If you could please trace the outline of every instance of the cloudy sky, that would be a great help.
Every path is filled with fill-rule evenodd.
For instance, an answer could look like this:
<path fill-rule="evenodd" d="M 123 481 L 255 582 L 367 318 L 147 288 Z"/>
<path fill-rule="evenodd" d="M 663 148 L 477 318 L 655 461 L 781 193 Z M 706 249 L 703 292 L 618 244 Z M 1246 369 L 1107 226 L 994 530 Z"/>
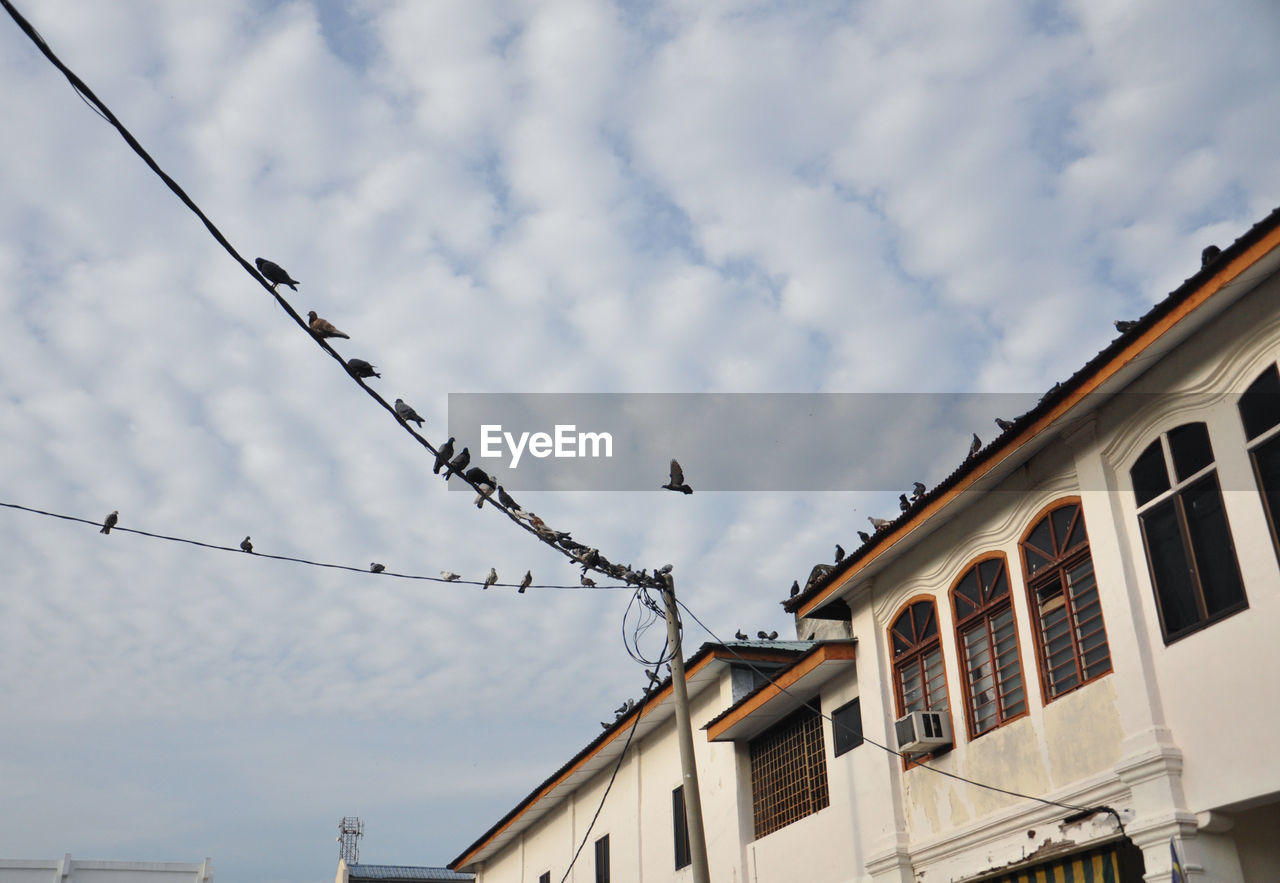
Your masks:
<path fill-rule="evenodd" d="M 1197 270 L 1203 245 L 1228 243 L 1279 203 L 1280 8 L 1268 0 L 1012 2 L 829 2 L 414 0 L 340 2 L 41 0 L 20 5 L 54 50 L 90 85 L 247 257 L 271 256 L 302 281 L 293 308 L 318 311 L 352 336 L 337 348 L 379 366 L 378 390 L 416 406 L 433 441 L 446 434 L 449 393 L 1038 393 L 1075 370 L 1114 335 L 1113 319 L 1135 317 Z M 0 509 L 0 856 L 192 861 L 212 856 L 219 881 L 322 881 L 334 874 L 337 820 L 358 813 L 366 823 L 365 862 L 445 864 L 600 730 L 598 722 L 645 681 L 621 644 L 626 592 L 552 589 L 515 593 L 306 567 Z M 0 324 L 3 340 L 0 501 L 96 520 L 118 508 L 121 526 L 235 547 L 247 533 L 261 552 L 418 574 L 464 573 L 569 585 L 577 576 L 565 561 L 431 476 L 423 452 L 319 350 L 74 91 L 7 17 L 0 17 Z M 534 492 L 520 502 L 620 561 L 675 564 L 682 599 L 717 633 L 793 628 L 778 605 L 788 585 L 896 499 L 870 478 L 875 493 Z M 882 440 L 931 484 L 953 469 L 983 421 Z M 845 453 L 872 477 L 884 459 L 863 432 Z M 695 486 L 702 451 L 683 463 Z M 689 652 L 709 636 L 691 627 Z"/>

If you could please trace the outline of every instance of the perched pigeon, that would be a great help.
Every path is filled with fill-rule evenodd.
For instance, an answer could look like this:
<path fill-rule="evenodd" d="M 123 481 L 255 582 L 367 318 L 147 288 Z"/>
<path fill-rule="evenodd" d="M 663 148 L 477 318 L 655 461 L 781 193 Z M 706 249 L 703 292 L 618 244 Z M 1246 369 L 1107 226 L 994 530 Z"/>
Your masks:
<path fill-rule="evenodd" d="M 735 638 L 740 641 L 748 640 L 748 635 L 743 632 L 739 629 L 735 634 Z"/>
<path fill-rule="evenodd" d="M 633 709 L 635 704 L 634 700 L 629 698 L 617 710 L 616 708 L 614 714 L 621 715 L 627 713 Z"/>
<path fill-rule="evenodd" d="M 487 475 L 475 484 L 478 492 L 474 502 L 478 509 L 483 508 L 484 501 L 489 501 L 496 487 L 496 480 Z"/>
<path fill-rule="evenodd" d="M 509 510 L 520 510 L 520 506 L 516 502 L 500 485 L 497 489 L 498 498 L 501 505 Z M 563 544 L 563 540 L 560 542 Z"/>
<path fill-rule="evenodd" d="M 1117 320 L 1113 323 L 1117 331 L 1122 334 L 1126 333 L 1139 324 L 1137 321 L 1125 320 Z"/>
<path fill-rule="evenodd" d="M 446 481 L 453 475 L 459 473 L 466 468 L 470 461 L 470 456 L 469 449 L 464 447 L 462 451 L 450 462 L 444 476 Z"/>
<path fill-rule="evenodd" d="M 1203 248 L 1202 255 L 1202 268 L 1207 266 L 1219 257 L 1221 253 L 1221 248 L 1212 244 Z"/>
<path fill-rule="evenodd" d="M 612 724 L 605 722 L 600 722 L 602 729 L 607 730 L 612 726 Z"/>
<path fill-rule="evenodd" d="M 104 520 L 100 533 L 105 534 L 109 534 L 112 528 L 115 527 L 118 521 L 118 511 L 112 511 Z"/>
<path fill-rule="evenodd" d="M 584 570 L 596 568 L 600 561 L 600 555 L 598 549 L 594 548 L 590 548 L 581 555 L 580 562 Z"/>
<path fill-rule="evenodd" d="M 444 570 L 440 572 L 440 576 L 444 581 L 451 582 L 461 579 L 461 575 L 450 571 Z"/>
<path fill-rule="evenodd" d="M 997 416 L 994 421 L 1001 431 L 1007 431 L 1013 427 L 1013 421 L 1005 420 Z"/>
<path fill-rule="evenodd" d="M 797 580 L 793 580 L 793 584 L 790 588 L 790 597 L 795 597 L 800 593 L 800 588 Z"/>
<path fill-rule="evenodd" d="M 580 576 L 580 582 L 582 586 L 587 587 L 596 587 L 596 582 L 589 577 L 584 573 Z"/>
<path fill-rule="evenodd" d="M 913 501 L 920 499 L 926 493 L 927 489 L 925 485 L 921 482 L 917 481 L 913 483 L 913 488 L 912 497 Z"/>
<path fill-rule="evenodd" d="M 285 269 L 271 261 L 260 257 L 255 259 L 255 263 L 262 276 L 272 283 L 273 290 L 277 285 L 284 284 L 296 291 L 298 280 L 293 280 Z"/>
<path fill-rule="evenodd" d="M 253 547 L 249 536 L 246 536 L 240 544 L 240 549 L 244 552 L 249 553 L 253 553 Z"/>
<path fill-rule="evenodd" d="M 837 565 L 845 558 L 846 553 L 842 546 L 837 543 L 835 547 L 834 560 Z"/>
<path fill-rule="evenodd" d="M 518 593 L 524 593 L 531 584 L 532 580 L 531 570 L 527 570 L 518 588 Z"/>
<path fill-rule="evenodd" d="M 869 516 L 868 515 L 868 520 L 876 531 L 879 531 L 888 527 L 892 523 L 890 520 Z"/>
<path fill-rule="evenodd" d="M 674 458 L 670 462 L 670 480 L 668 484 L 662 485 L 662 488 L 680 492 L 687 495 L 693 493 L 693 489 L 686 483 L 683 472 L 678 462 Z"/>
<path fill-rule="evenodd" d="M 661 679 L 655 672 L 647 670 L 645 672 L 648 679 L 651 684 L 657 684 L 661 682 Z"/>
<path fill-rule="evenodd" d="M 867 532 L 858 530 L 857 533 L 861 542 L 865 544 L 865 543 L 870 541 L 871 537 Z"/>
<path fill-rule="evenodd" d="M 483 483 L 487 483 L 490 479 L 489 475 L 479 466 L 473 466 L 462 473 L 462 477 L 469 483 L 476 485 Z"/>
<path fill-rule="evenodd" d="M 899 503 L 900 511 L 905 512 L 909 511 L 911 505 L 907 498 L 905 493 L 899 495 Z"/>
<path fill-rule="evenodd" d="M 349 339 L 349 335 L 339 330 L 330 322 L 318 316 L 314 310 L 308 313 L 309 327 L 313 334 L 320 338 L 340 338 Z"/>
<path fill-rule="evenodd" d="M 491 586 L 497 583 L 498 577 L 495 567 L 494 569 L 492 566 L 483 584 L 482 588 L 486 589 Z"/>
<path fill-rule="evenodd" d="M 968 453 L 968 457 L 973 457 L 982 449 L 982 442 L 976 433 L 974 433 Z"/>
<path fill-rule="evenodd" d="M 439 474 L 441 468 L 445 467 L 453 456 L 455 437 L 450 437 L 439 449 L 436 455 L 433 468 L 433 474 Z"/>
<path fill-rule="evenodd" d="M 372 562 L 369 569 L 373 573 L 381 573 L 385 571 L 385 567 L 382 563 Z"/>
<path fill-rule="evenodd" d="M 415 410 L 401 399 L 397 398 L 394 403 L 394 408 L 396 413 L 404 423 L 415 422 L 420 428 L 423 424 L 423 419 L 419 416 Z"/>
<path fill-rule="evenodd" d="M 776 640 L 778 636 L 778 631 L 771 631 L 767 636 L 767 640 Z"/>
<path fill-rule="evenodd" d="M 347 361 L 347 366 L 350 372 L 356 377 L 360 378 L 381 377 L 381 373 L 377 372 L 375 366 L 364 360 L 357 358 L 352 358 Z"/>
<path fill-rule="evenodd" d="M 768 640 L 768 634 L 762 630 L 757 632 L 757 638 L 760 640 Z"/>

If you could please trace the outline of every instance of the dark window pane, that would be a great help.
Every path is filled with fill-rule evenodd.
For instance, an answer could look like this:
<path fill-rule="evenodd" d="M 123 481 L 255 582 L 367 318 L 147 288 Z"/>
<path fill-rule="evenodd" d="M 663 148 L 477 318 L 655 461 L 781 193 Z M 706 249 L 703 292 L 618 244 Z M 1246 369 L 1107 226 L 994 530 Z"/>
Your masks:
<path fill-rule="evenodd" d="M 1193 552 L 1200 578 L 1207 615 L 1211 618 L 1240 605 L 1246 600 L 1216 474 L 1210 474 L 1184 491 L 1183 496 Z"/>
<path fill-rule="evenodd" d="M 609 854 L 609 837 L 606 835 L 595 842 L 595 883 L 610 883 Z"/>
<path fill-rule="evenodd" d="M 1247 438 L 1251 440 L 1280 422 L 1280 375 L 1274 363 L 1252 383 L 1243 395 L 1238 405 Z"/>
<path fill-rule="evenodd" d="M 1280 528 L 1280 490 L 1280 435 L 1260 445 L 1251 452 L 1257 478 L 1274 532 Z"/>
<path fill-rule="evenodd" d="M 551 883 L 551 875 L 549 871 L 540 875 L 539 879 L 539 883 Z"/>
<path fill-rule="evenodd" d="M 1195 599 L 1195 592 L 1190 566 L 1179 527 L 1175 499 L 1171 499 L 1142 514 L 1141 521 L 1159 606 L 1162 612 L 1166 636 L 1171 637 L 1198 623 L 1200 618 Z"/>
<path fill-rule="evenodd" d="M 1070 538 L 1070 528 L 1078 510 L 1077 506 L 1067 506 L 1054 511 L 1051 516 L 1053 525 L 1056 544 L 1055 553 L 1060 554 L 1072 545 Z"/>
<path fill-rule="evenodd" d="M 1054 544 L 1051 538 L 1050 518 L 1045 518 L 1037 524 L 1028 537 L 1023 546 L 1025 563 L 1029 574 L 1033 574 L 1041 567 L 1046 566 L 1055 555 Z"/>
<path fill-rule="evenodd" d="M 685 811 L 683 786 L 674 789 L 672 797 L 673 832 L 674 838 L 674 861 L 676 870 L 691 865 L 690 843 Z"/>
<path fill-rule="evenodd" d="M 977 568 L 970 570 L 962 579 L 956 587 L 955 593 L 956 601 L 956 614 L 958 619 L 962 619 L 971 614 L 981 606 L 982 601 L 978 581 Z"/>
<path fill-rule="evenodd" d="M 915 627 L 915 643 L 936 634 L 937 625 L 932 602 L 922 601 L 913 605 L 912 610 Z"/>
<path fill-rule="evenodd" d="M 860 699 L 855 699 L 849 703 L 836 710 L 832 715 L 834 738 L 834 756 L 839 756 L 863 743 L 862 722 L 860 711 Z"/>
<path fill-rule="evenodd" d="M 1003 559 L 992 559 L 980 563 L 978 568 L 983 588 L 984 602 L 1003 596 L 1007 591 L 1007 580 L 1003 573 Z"/>
<path fill-rule="evenodd" d="M 1168 438 L 1176 476 L 1178 481 L 1183 481 L 1213 463 L 1213 455 L 1206 425 L 1202 423 L 1192 423 L 1181 426 L 1169 431 Z"/>
<path fill-rule="evenodd" d="M 1140 456 L 1131 469 L 1131 479 L 1135 492 L 1137 505 L 1141 506 L 1168 490 L 1170 485 L 1161 445 L 1157 438 Z"/>

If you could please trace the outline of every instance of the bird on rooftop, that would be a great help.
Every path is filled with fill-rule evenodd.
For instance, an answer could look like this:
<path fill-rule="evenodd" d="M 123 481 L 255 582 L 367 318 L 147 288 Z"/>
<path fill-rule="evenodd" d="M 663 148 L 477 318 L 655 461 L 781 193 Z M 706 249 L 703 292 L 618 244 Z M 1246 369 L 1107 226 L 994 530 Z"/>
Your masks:
<path fill-rule="evenodd" d="M 340 338 L 349 339 L 349 335 L 339 330 L 330 322 L 318 316 L 316 312 L 313 310 L 308 312 L 309 327 L 313 334 L 320 338 Z"/>
<path fill-rule="evenodd" d="M 1220 256 L 1222 250 L 1217 246 L 1212 244 L 1203 248 L 1202 255 L 1202 268 L 1210 264 Z"/>
<path fill-rule="evenodd" d="M 1126 333 L 1136 326 L 1139 322 L 1130 320 L 1115 320 L 1114 326 L 1118 332 L 1122 334 Z"/>
<path fill-rule="evenodd" d="M 498 579 L 498 576 L 495 569 L 492 566 L 483 584 L 482 588 L 485 589 L 497 583 Z"/>
<path fill-rule="evenodd" d="M 1006 420 L 996 416 L 995 421 L 996 424 L 1002 432 L 1011 429 L 1013 425 L 1013 421 Z"/>
<path fill-rule="evenodd" d="M 973 433 L 972 439 L 967 458 L 970 458 L 976 455 L 982 448 L 982 442 L 976 433 Z"/>
<path fill-rule="evenodd" d="M 845 558 L 846 552 L 838 542 L 835 547 L 835 555 L 834 559 L 836 564 L 838 564 Z"/>
<path fill-rule="evenodd" d="M 372 562 L 369 569 L 373 573 L 381 573 L 385 571 L 385 567 L 382 563 Z"/>
<path fill-rule="evenodd" d="M 527 570 L 518 588 L 518 593 L 524 593 L 531 584 L 532 580 L 531 570 Z"/>
<path fill-rule="evenodd" d="M 356 358 L 352 358 L 347 361 L 347 365 L 350 372 L 356 377 L 360 378 L 381 377 L 381 375 L 372 364 L 362 359 Z"/>
<path fill-rule="evenodd" d="M 926 486 L 922 482 L 916 481 L 913 484 L 912 498 L 913 502 L 918 500 L 923 497 L 927 490 Z"/>
<path fill-rule="evenodd" d="M 448 582 L 452 582 L 461 579 L 460 574 L 445 570 L 439 571 L 442 579 Z"/>
<path fill-rule="evenodd" d="M 247 536 L 240 542 L 240 549 L 244 552 L 249 553 L 253 553 L 253 547 L 249 536 Z"/>
<path fill-rule="evenodd" d="M 857 534 L 861 542 L 865 544 L 867 541 L 868 543 L 871 538 L 867 532 L 859 530 Z"/>
<path fill-rule="evenodd" d="M 651 684 L 657 684 L 661 682 L 661 678 L 654 672 L 646 669 L 645 672 L 648 679 Z"/>
<path fill-rule="evenodd" d="M 878 518 L 873 516 L 868 516 L 868 520 L 876 531 L 879 531 L 888 527 L 889 527 L 892 522 L 887 519 Z"/>
<path fill-rule="evenodd" d="M 446 481 L 453 475 L 458 473 L 465 469 L 470 461 L 470 456 L 469 449 L 464 447 L 460 453 L 450 462 L 444 476 Z"/>
<path fill-rule="evenodd" d="M 670 478 L 669 483 L 661 486 L 665 489 L 680 492 L 687 495 L 693 493 L 693 489 L 685 482 L 684 474 L 677 460 L 673 459 L 670 462 Z"/>
<path fill-rule="evenodd" d="M 259 257 L 254 260 L 260 274 L 270 282 L 273 289 L 281 283 L 296 291 L 298 280 L 292 279 L 287 271 L 279 265 L 269 260 Z"/>
<path fill-rule="evenodd" d="M 905 512 L 909 511 L 911 504 L 905 493 L 899 495 L 899 503 L 900 511 Z"/>
<path fill-rule="evenodd" d="M 771 631 L 766 638 L 769 640 L 776 640 L 778 636 L 778 631 Z"/>
<path fill-rule="evenodd" d="M 394 408 L 396 413 L 404 423 L 415 422 L 420 428 L 423 424 L 423 420 L 412 407 L 399 398 L 394 401 Z"/>
<path fill-rule="evenodd" d="M 735 639 L 742 641 L 748 640 L 748 635 L 743 632 L 739 628 L 739 630 L 735 632 Z"/>
<path fill-rule="evenodd" d="M 109 534 L 112 528 L 115 527 L 118 521 L 118 511 L 112 511 L 105 519 L 101 528 L 100 533 L 105 534 Z"/>

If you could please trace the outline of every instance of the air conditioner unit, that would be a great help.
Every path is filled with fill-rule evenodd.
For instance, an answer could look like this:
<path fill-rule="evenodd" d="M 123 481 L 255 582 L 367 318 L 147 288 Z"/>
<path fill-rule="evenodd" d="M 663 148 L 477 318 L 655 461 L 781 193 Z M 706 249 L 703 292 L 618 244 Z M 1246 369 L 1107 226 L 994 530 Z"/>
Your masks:
<path fill-rule="evenodd" d="M 899 750 L 906 755 L 915 755 L 926 754 L 944 746 L 949 746 L 953 744 L 949 713 L 945 711 L 914 711 L 895 721 L 895 729 Z"/>

